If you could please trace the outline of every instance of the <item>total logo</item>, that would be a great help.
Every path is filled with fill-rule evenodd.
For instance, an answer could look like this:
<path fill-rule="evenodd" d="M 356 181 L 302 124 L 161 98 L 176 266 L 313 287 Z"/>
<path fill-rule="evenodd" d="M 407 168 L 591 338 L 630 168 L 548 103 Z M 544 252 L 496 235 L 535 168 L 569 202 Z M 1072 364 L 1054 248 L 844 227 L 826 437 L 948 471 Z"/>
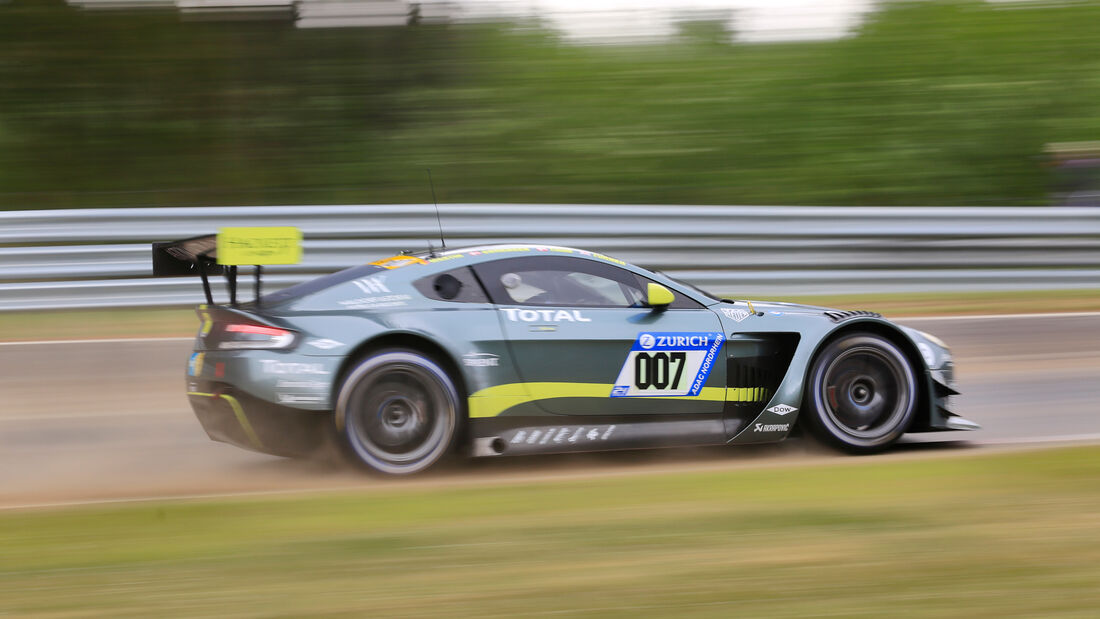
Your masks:
<path fill-rule="evenodd" d="M 583 316 L 579 310 L 556 310 L 548 309 L 534 310 L 511 308 L 501 308 L 510 321 L 534 322 L 540 319 L 549 322 L 591 322 L 591 319 Z"/>
<path fill-rule="evenodd" d="M 330 373 L 324 369 L 324 364 L 318 363 L 282 362 L 274 360 L 264 359 L 260 360 L 262 372 L 270 374 L 303 374 L 326 375 Z"/>
<path fill-rule="evenodd" d="M 639 346 L 642 348 L 647 350 L 652 348 L 656 343 L 656 339 L 652 334 L 645 333 L 640 336 L 639 341 Z"/>

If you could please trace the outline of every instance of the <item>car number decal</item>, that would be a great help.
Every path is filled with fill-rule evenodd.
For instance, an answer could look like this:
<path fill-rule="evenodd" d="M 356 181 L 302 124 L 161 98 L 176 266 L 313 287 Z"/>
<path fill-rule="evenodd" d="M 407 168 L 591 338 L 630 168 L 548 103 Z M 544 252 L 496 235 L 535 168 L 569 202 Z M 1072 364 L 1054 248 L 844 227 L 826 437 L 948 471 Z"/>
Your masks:
<path fill-rule="evenodd" d="M 611 397 L 646 397 L 697 396 L 705 383 L 724 340 L 723 334 L 714 332 L 644 332 L 637 337 L 622 367 L 611 392 Z"/>

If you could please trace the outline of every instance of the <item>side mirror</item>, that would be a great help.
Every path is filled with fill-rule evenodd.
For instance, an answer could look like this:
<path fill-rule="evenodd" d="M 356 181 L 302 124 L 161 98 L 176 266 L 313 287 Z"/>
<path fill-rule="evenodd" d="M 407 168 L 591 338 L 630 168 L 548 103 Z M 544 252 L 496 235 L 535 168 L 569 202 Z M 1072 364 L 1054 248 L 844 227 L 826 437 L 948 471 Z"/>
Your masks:
<path fill-rule="evenodd" d="M 665 309 L 673 302 L 675 298 L 672 292 L 665 287 L 659 284 L 651 282 L 647 284 L 647 306 L 659 310 Z"/>

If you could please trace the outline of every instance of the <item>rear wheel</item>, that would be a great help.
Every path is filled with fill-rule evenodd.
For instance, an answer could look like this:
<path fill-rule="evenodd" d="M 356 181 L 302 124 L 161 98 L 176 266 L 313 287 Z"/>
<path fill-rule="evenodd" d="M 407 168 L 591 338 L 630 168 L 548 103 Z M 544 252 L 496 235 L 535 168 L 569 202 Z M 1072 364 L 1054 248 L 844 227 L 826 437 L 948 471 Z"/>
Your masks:
<path fill-rule="evenodd" d="M 917 399 L 917 375 L 906 356 L 893 342 L 880 336 L 868 333 L 851 333 L 840 337 L 825 346 L 814 361 L 808 381 L 806 399 L 807 425 L 816 437 L 828 444 L 853 453 L 870 453 L 882 450 L 895 442 L 909 426 L 915 414 Z"/>
<path fill-rule="evenodd" d="M 426 470 L 451 450 L 458 430 L 460 408 L 458 392 L 452 379 L 440 365 L 421 353 L 412 350 L 394 349 L 375 353 L 360 361 L 348 374 L 339 393 L 336 411 L 338 426 L 342 427 L 341 438 L 347 453 L 357 462 L 377 471 L 389 474 L 408 474 Z"/>

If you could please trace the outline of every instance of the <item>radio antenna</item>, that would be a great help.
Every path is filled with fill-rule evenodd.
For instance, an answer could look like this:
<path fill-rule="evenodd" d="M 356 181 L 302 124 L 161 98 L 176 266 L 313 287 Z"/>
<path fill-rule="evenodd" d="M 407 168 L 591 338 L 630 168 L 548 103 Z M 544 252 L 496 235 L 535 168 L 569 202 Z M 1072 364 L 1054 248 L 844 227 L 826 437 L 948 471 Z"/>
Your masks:
<path fill-rule="evenodd" d="M 437 222 L 439 229 L 441 244 L 441 249 L 445 250 L 446 246 L 443 232 L 438 204 L 434 188 L 434 184 L 432 177 L 431 169 L 427 167 L 427 172 L 429 177 L 429 181 L 433 198 L 433 202 L 435 206 L 435 211 L 437 218 Z"/>

